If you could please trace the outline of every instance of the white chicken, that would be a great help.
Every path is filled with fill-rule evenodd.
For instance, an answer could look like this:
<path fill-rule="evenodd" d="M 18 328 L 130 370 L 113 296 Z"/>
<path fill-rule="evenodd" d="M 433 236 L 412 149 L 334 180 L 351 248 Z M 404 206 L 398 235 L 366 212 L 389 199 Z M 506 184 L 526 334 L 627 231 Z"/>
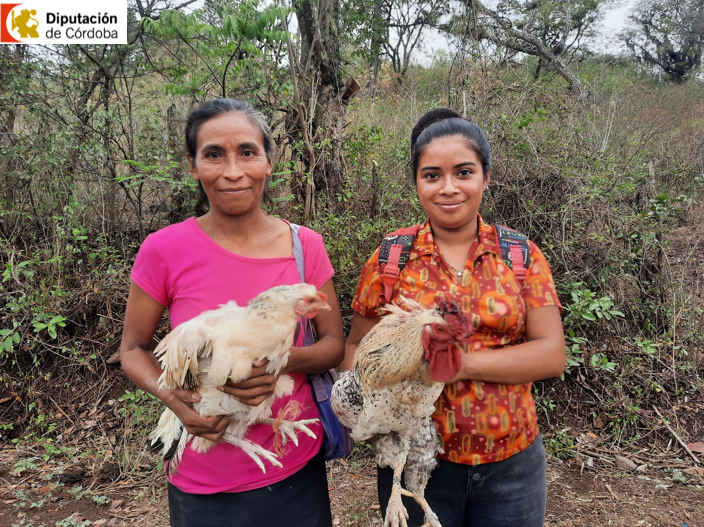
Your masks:
<path fill-rule="evenodd" d="M 343 373 L 333 387 L 331 403 L 341 422 L 351 429 L 351 437 L 356 440 L 370 439 L 380 467 L 391 467 L 394 471 L 392 491 L 386 511 L 384 526 L 406 526 L 407 512 L 401 501 L 402 494 L 413 497 L 425 512 L 425 527 L 441 527 L 439 520 L 424 498 L 425 488 L 431 472 L 436 464 L 436 454 L 443 451 L 431 415 L 435 409 L 434 404 L 443 389 L 444 383 L 459 374 L 462 362 L 462 346 L 474 330 L 457 306 L 441 302 L 439 309 L 426 309 L 415 302 L 403 298 L 410 309 L 409 313 L 394 305 L 384 307 L 389 312 L 359 343 L 351 370 Z M 401 487 L 401 473 L 405 475 L 406 489 Z"/>
<path fill-rule="evenodd" d="M 277 419 L 271 418 L 273 399 L 292 394 L 294 380 L 288 375 L 280 375 L 273 395 L 257 406 L 249 406 L 218 390 L 229 379 L 236 382 L 249 378 L 254 361 L 268 359 L 267 373 L 279 374 L 287 364 L 299 317 L 311 319 L 321 310 L 330 310 L 326 295 L 311 285 L 302 283 L 271 288 L 252 299 L 245 308 L 231 301 L 215 310 L 207 311 L 180 325 L 166 336 L 154 351 L 162 366 L 163 372 L 158 381 L 159 389 L 185 388 L 199 391 L 202 400 L 192 406 L 203 416 L 230 415 L 231 421 L 222 440 L 240 448 L 251 457 L 265 473 L 262 457 L 275 466 L 282 467 L 275 453 L 244 438 L 248 428 L 257 423 L 271 424 L 280 435 L 283 445 L 289 439 L 297 446 L 296 432 L 300 431 L 315 439 L 315 434 L 306 426 L 319 420 L 313 419 L 294 421 L 297 414 L 294 401 L 289 402 L 281 411 Z M 206 452 L 216 444 L 204 438 L 188 434 L 175 414 L 168 407 L 162 414 L 156 429 L 150 435 L 154 450 L 161 444 L 163 458 L 170 459 L 169 472 L 177 470 L 187 444 L 200 453 Z"/>

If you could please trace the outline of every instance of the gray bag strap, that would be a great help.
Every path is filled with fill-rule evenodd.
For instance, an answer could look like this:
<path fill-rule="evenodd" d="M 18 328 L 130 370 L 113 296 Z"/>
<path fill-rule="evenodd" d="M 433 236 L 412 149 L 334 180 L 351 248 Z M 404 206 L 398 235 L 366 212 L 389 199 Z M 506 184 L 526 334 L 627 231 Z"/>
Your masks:
<path fill-rule="evenodd" d="M 300 282 L 305 282 L 305 261 L 302 244 L 299 235 L 300 225 L 290 223 L 293 243 L 293 253 L 297 268 Z M 304 331 L 304 346 L 309 346 L 315 343 L 315 338 L 313 334 L 313 326 L 307 319 L 303 318 L 300 323 Z"/>
<path fill-rule="evenodd" d="M 305 260 L 302 245 L 299 234 L 300 227 L 301 226 L 290 222 L 291 233 L 292 231 L 293 249 L 293 254 L 295 259 L 300 281 L 305 283 Z"/>
<path fill-rule="evenodd" d="M 314 397 L 318 405 L 330 399 L 324 381 L 324 377 L 328 378 L 331 387 L 337 379 L 337 374 L 333 369 L 321 374 L 307 374 L 307 378 L 312 387 Z M 293 253 L 296 263 L 300 281 L 305 283 L 305 260 L 302 246 L 299 234 L 300 226 L 290 222 L 293 244 Z M 300 324 L 304 331 L 304 346 L 309 346 L 315 343 L 314 327 L 307 318 L 300 318 Z"/>

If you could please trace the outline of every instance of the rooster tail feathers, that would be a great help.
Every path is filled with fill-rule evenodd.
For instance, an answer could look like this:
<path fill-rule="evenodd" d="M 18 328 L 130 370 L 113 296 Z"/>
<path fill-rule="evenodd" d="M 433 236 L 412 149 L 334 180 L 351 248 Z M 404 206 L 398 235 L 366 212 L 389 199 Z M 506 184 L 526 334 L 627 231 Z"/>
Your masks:
<path fill-rule="evenodd" d="M 186 429 L 174 413 L 167 408 L 162 414 L 156 428 L 149 436 L 152 451 L 160 448 L 163 460 L 168 462 L 167 471 L 168 476 L 176 474 L 181 463 L 186 446 L 193 437 Z"/>
<path fill-rule="evenodd" d="M 162 446 L 162 455 L 165 455 L 172 442 L 180 437 L 183 426 L 179 419 L 171 410 L 167 408 L 162 413 L 160 417 L 156 428 L 148 436 L 151 441 L 151 447 L 156 448 L 159 442 Z"/>
<path fill-rule="evenodd" d="M 175 449 L 172 444 L 172 446 L 169 452 L 173 452 L 173 456 L 170 460 L 167 470 L 167 475 L 175 475 L 177 472 L 182 460 L 185 449 L 188 443 L 193 436 L 183 429 Z"/>
<path fill-rule="evenodd" d="M 179 439 L 172 441 L 171 445 L 164 448 L 165 452 L 162 456 L 164 461 L 168 461 L 172 460 L 177 450 L 180 440 L 180 436 Z M 170 473 L 175 472 L 177 467 L 172 467 L 173 471 L 168 472 Z M 184 429 L 181 432 L 182 435 L 187 435 Z"/>
<path fill-rule="evenodd" d="M 193 389 L 197 388 L 198 358 L 208 358 L 212 353 L 212 341 L 207 333 L 208 327 L 195 320 L 184 323 L 165 337 L 159 344 L 154 352 L 162 366 L 164 370 L 158 382 L 160 388 L 165 387 L 171 389 L 182 387 Z"/>

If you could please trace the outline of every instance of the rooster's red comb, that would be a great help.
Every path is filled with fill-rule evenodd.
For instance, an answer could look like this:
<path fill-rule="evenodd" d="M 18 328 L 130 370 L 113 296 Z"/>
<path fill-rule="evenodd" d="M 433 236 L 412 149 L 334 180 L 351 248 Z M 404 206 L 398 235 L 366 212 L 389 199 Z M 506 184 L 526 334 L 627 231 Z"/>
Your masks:
<path fill-rule="evenodd" d="M 459 306 L 455 301 L 449 302 L 445 299 L 436 299 L 437 309 L 440 314 L 447 322 L 451 334 L 458 342 L 463 343 L 475 333 L 475 328 L 471 325 Z"/>
<path fill-rule="evenodd" d="M 449 314 L 454 315 L 461 315 L 461 310 L 458 304 L 453 301 L 448 303 L 447 299 L 438 297 L 435 300 L 439 314 L 444 317 Z"/>

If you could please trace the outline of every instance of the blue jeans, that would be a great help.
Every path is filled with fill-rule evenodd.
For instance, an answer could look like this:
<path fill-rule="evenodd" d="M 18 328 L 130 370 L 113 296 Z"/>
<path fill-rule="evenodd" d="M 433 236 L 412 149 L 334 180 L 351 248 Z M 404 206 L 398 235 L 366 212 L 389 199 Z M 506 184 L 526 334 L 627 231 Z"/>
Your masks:
<path fill-rule="evenodd" d="M 461 464 L 440 460 L 431 475 L 425 494 L 426 499 L 444 527 L 543 527 L 547 493 L 546 480 L 545 451 L 542 440 L 539 436 L 527 449 L 503 461 L 475 466 Z M 390 468 L 378 468 L 378 491 L 381 510 L 384 517 L 391 492 L 393 472 Z M 403 496 L 403 502 L 410 516 L 409 527 L 420 527 L 424 522 L 424 513 L 413 499 Z"/>
<path fill-rule="evenodd" d="M 319 453 L 308 462 L 302 469 L 281 481 L 262 488 L 236 493 L 223 493 L 204 495 L 184 493 L 170 483 L 168 487 L 170 522 L 172 527 L 332 527 L 326 468 L 323 454 Z"/>

